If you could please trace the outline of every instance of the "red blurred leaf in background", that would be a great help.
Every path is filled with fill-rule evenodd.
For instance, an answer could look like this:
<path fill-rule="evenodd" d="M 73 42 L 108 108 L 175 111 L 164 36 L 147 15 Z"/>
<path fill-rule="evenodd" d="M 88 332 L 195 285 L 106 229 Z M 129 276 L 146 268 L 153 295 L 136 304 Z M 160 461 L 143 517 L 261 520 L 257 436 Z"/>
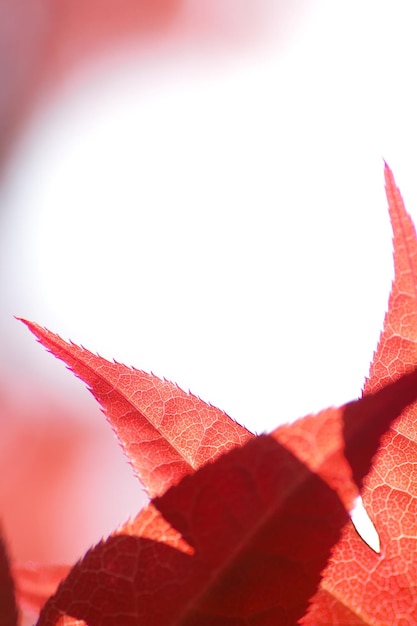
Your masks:
<path fill-rule="evenodd" d="M 57 3 L 52 0 L 2 0 L 0 7 L 0 82 L 2 94 L 0 100 L 0 161 L 2 161 L 20 125 L 36 104 L 41 93 L 57 85 L 74 67 L 91 59 L 99 52 L 145 36 L 151 37 L 167 26 L 175 16 L 181 4 L 181 0 L 87 0 L 63 0 Z"/>

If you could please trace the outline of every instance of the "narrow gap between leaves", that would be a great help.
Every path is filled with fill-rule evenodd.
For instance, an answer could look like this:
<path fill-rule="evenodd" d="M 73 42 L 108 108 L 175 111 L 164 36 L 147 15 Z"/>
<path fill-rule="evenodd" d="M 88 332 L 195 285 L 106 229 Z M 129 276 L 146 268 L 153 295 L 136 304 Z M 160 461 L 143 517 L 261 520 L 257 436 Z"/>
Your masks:
<path fill-rule="evenodd" d="M 356 530 L 365 543 L 375 552 L 379 554 L 380 552 L 380 539 L 378 533 L 365 508 L 362 499 L 359 495 L 350 514 L 352 522 Z"/>

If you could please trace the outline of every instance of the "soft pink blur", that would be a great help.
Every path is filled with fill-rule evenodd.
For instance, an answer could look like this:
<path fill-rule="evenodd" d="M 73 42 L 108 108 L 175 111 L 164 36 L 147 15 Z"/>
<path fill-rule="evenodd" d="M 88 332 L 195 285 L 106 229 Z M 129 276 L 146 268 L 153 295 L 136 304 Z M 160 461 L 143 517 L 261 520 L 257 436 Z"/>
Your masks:
<path fill-rule="evenodd" d="M 140 45 L 145 47 L 154 40 L 175 35 L 182 41 L 192 40 L 196 42 L 211 40 L 224 47 L 238 49 L 262 37 L 264 27 L 271 22 L 271 16 L 282 16 L 282 36 L 286 29 L 291 27 L 292 16 L 300 11 L 300 6 L 295 10 L 289 1 L 253 0 L 201 0 L 196 3 L 189 0 L 62 0 L 58 3 L 53 0 L 3 0 L 0 9 L 0 70 L 1 84 L 0 107 L 0 161 L 5 159 L 20 126 L 41 98 L 67 80 L 74 70 L 93 59 L 127 45 Z"/>
<path fill-rule="evenodd" d="M 142 507 L 146 500 L 146 496 L 127 462 L 101 412 L 90 405 L 88 392 L 84 389 L 85 403 L 65 396 L 60 398 L 52 385 L 48 396 L 33 385 L 33 381 L 23 378 L 19 381 L 11 381 L 0 389 L 1 436 L 0 443 L 0 500 L 2 525 L 14 562 L 28 561 L 70 563 L 77 559 L 94 543 Z M 8 375 L 3 375 L 3 385 Z"/>

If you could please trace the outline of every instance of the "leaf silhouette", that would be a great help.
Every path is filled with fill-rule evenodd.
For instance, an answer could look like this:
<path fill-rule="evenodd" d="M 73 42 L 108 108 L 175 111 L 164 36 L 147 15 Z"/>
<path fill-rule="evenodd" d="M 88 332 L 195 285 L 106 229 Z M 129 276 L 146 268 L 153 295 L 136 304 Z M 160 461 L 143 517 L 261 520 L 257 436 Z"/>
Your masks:
<path fill-rule="evenodd" d="M 0 535 L 0 623 L 4 626 L 17 626 L 18 622 L 18 612 L 15 597 L 14 584 L 10 568 L 9 560 L 6 549 L 5 543 L 2 537 Z"/>
<path fill-rule="evenodd" d="M 256 437 L 185 478 L 138 515 L 141 525 L 127 526 L 89 552 L 75 567 L 41 613 L 39 626 L 53 626 L 62 615 L 84 620 L 91 626 L 109 626 L 116 622 L 128 626 L 135 624 L 206 626 L 224 625 L 292 624 L 304 614 L 309 599 L 318 587 L 321 573 L 348 517 L 347 508 L 351 507 L 358 490 L 352 477 L 369 467 L 382 433 L 405 406 L 417 398 L 417 370 L 378 392 L 338 409 L 329 409 L 300 421 L 295 430 L 294 441 L 300 442 L 304 434 L 303 461 L 280 443 L 283 430 L 279 428 L 269 436 Z M 370 431 L 373 441 L 364 460 L 363 448 L 354 444 Z M 350 448 L 353 452 L 348 463 L 345 452 Z"/>
<path fill-rule="evenodd" d="M 0 33 L 0 43 L 5 54 L 9 59 L 8 67 L 0 68 L 0 80 L 4 102 L 0 118 L 0 166 L 15 136 L 19 126 L 37 103 L 42 92 L 50 92 L 52 86 L 58 89 L 60 81 L 71 73 L 77 66 L 90 60 L 109 47 L 121 44 L 127 36 L 139 40 L 166 28 L 178 15 L 182 0 L 105 0 L 105 7 L 100 0 L 63 0 L 58 6 L 51 0 L 44 0 L 41 5 L 35 0 L 2 0 L 2 21 L 9 26 Z"/>
<path fill-rule="evenodd" d="M 363 500 L 367 511 L 374 523 L 381 541 L 381 554 L 376 554 L 366 546 L 351 525 L 347 526 L 324 576 L 321 588 L 312 605 L 309 614 L 301 623 L 316 626 L 328 624 L 358 624 L 399 626 L 417 624 L 417 426 L 417 406 L 414 404 L 406 409 L 384 436 L 371 470 L 366 479 Z M 385 164 L 386 189 L 393 232 L 395 277 L 393 283 L 383 329 L 364 389 L 364 394 L 373 392 L 415 367 L 417 360 L 417 240 L 412 221 L 406 210 L 390 168 Z M 355 617 L 353 622 L 344 617 L 347 608 Z"/>
<path fill-rule="evenodd" d="M 192 472 L 208 461 L 237 445 L 241 445 L 254 435 L 235 422 L 221 410 L 207 404 L 197 397 L 183 391 L 178 386 L 155 376 L 115 362 L 111 363 L 81 347 L 66 342 L 56 335 L 34 323 L 22 320 L 44 346 L 58 358 L 64 361 L 73 372 L 85 382 L 102 407 L 135 471 L 151 497 L 162 494 L 167 488 L 176 483 L 185 475 Z"/>

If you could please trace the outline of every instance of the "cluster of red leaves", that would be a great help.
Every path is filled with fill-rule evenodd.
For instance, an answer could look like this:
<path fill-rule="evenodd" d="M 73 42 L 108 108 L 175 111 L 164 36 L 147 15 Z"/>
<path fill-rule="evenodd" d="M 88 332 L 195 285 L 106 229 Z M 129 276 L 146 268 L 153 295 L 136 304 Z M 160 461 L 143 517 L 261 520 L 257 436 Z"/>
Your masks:
<path fill-rule="evenodd" d="M 390 170 L 385 166 L 386 186 L 394 237 L 395 277 L 383 330 L 362 398 L 338 408 L 331 408 L 276 429 L 269 435 L 255 436 L 220 411 L 165 380 L 105 359 L 64 340 L 33 323 L 25 322 L 41 343 L 85 382 L 102 407 L 136 473 L 152 499 L 150 504 L 90 551 L 69 571 L 51 567 L 14 570 L 18 606 L 41 606 L 62 578 L 56 593 L 46 601 L 40 613 L 38 626 L 130 626 L 144 624 L 155 626 L 212 626 L 341 625 L 408 626 L 417 624 L 416 442 L 417 380 L 417 238 Z M 12 576 L 4 547 L 0 555 L 0 622 L 6 626 L 19 623 Z M 354 530 L 348 514 L 359 492 L 380 535 L 381 553 L 372 551 Z"/>

